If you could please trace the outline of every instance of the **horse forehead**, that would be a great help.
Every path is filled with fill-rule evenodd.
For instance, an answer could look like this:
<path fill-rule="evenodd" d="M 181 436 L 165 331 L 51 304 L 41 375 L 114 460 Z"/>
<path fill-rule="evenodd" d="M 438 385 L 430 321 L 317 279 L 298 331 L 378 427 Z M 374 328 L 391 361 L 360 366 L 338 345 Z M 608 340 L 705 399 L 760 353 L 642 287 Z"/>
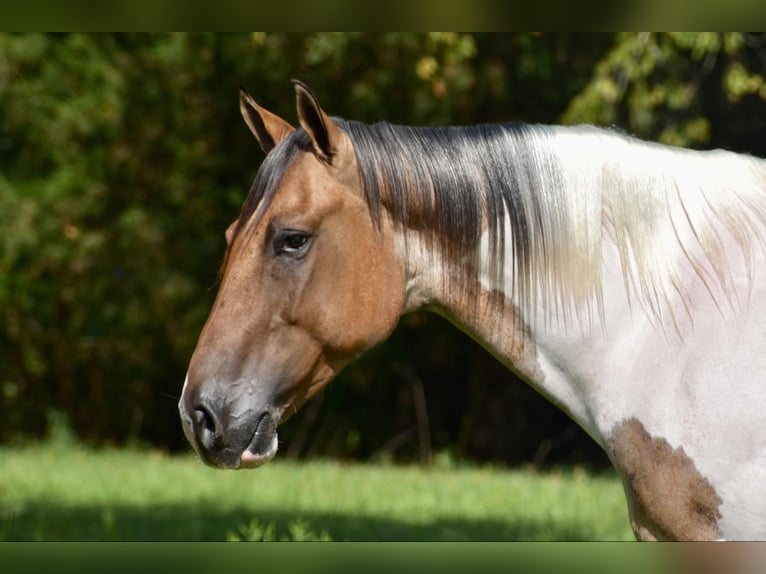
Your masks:
<path fill-rule="evenodd" d="M 296 159 L 295 163 L 286 172 L 269 209 L 274 214 L 280 215 L 299 214 L 331 209 L 337 207 L 343 200 L 343 191 L 341 183 L 334 175 L 329 167 L 321 163 L 313 155 L 307 153 Z"/>

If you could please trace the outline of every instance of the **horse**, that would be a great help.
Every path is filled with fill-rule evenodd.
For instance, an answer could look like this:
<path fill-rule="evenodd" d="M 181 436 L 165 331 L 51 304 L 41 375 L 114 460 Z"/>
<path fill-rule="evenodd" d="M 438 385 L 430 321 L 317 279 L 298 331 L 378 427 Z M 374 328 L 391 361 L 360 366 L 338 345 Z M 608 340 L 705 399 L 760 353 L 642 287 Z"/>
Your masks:
<path fill-rule="evenodd" d="M 766 274 L 766 160 L 722 150 L 696 151 L 642 141 L 620 131 L 589 126 L 550 126 L 515 123 L 443 127 L 411 127 L 385 123 L 369 124 L 328 116 L 309 86 L 294 80 L 299 127 L 258 105 L 244 87 L 239 94 L 242 118 L 266 154 L 237 218 L 226 230 L 227 247 L 218 293 L 190 361 L 179 405 L 183 431 L 205 464 L 229 469 L 258 467 L 274 457 L 278 449 L 277 428 L 356 356 L 386 339 L 404 313 L 426 308 L 443 316 L 477 340 L 501 362 L 566 413 L 605 450 L 623 484 L 632 529 L 639 540 L 766 539 Z"/>

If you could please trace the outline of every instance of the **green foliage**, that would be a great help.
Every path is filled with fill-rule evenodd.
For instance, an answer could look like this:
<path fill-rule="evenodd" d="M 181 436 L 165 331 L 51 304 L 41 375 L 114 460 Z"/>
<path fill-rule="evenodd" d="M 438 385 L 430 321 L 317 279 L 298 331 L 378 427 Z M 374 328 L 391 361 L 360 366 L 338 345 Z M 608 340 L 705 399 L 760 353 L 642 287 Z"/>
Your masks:
<path fill-rule="evenodd" d="M 237 212 L 263 156 L 240 119 L 237 102 L 239 84 L 247 85 L 262 105 L 294 122 L 295 112 L 289 78 L 298 77 L 313 87 L 330 113 L 361 120 L 421 124 L 460 124 L 495 121 L 612 123 L 645 137 L 686 145 L 724 146 L 766 155 L 763 66 L 766 41 L 762 35 L 704 33 L 661 34 L 255 33 L 251 34 L 0 34 L 0 412 L 0 441 L 11 441 L 61 431 L 63 419 L 77 438 L 94 443 L 143 442 L 176 449 L 185 445 L 175 409 L 186 366 L 215 294 L 216 278 L 225 248 L 223 233 Z M 281 431 L 282 451 L 295 458 L 314 455 L 387 460 L 429 460 L 432 449 L 459 461 L 467 457 L 539 464 L 583 460 L 606 464 L 606 459 L 569 419 L 528 389 L 468 339 L 436 317 L 419 314 L 406 317 L 390 342 L 359 360 Z M 416 396 L 425 397 L 426 417 Z"/>
<path fill-rule="evenodd" d="M 727 132 L 725 126 L 717 125 L 723 112 L 733 112 L 732 107 L 749 97 L 759 98 L 762 104 L 766 99 L 766 89 L 763 72 L 766 61 L 766 41 L 765 37 L 735 33 L 680 33 L 662 34 L 620 34 L 613 48 L 596 64 L 589 86 L 573 99 L 562 119 L 567 123 L 590 122 L 620 126 L 648 139 L 679 146 L 704 147 L 716 142 L 712 130 Z M 737 148 L 747 151 L 756 150 L 765 151 L 760 134 L 765 120 L 757 117 L 758 128 L 752 130 L 752 142 L 746 133 L 737 133 Z"/>
<path fill-rule="evenodd" d="M 61 36 L 2 36 L 4 61 L 0 126 L 3 141 L 0 225 L 3 229 L 0 303 L 5 327 L 0 344 L 4 396 L 15 420 L 5 421 L 3 435 L 20 431 L 40 432 L 46 404 L 68 412 L 80 436 L 97 440 L 142 436 L 154 440 L 177 435 L 177 424 L 170 417 L 188 356 L 205 315 L 223 248 L 222 230 L 237 210 L 252 150 L 239 144 L 233 153 L 223 142 L 227 133 L 238 125 L 235 83 L 225 102 L 217 102 L 211 89 L 227 68 L 216 61 L 238 59 L 227 52 L 234 43 L 235 51 L 247 49 L 246 36 L 239 44 L 226 37 L 202 35 L 139 36 L 96 36 L 74 34 Z M 240 157 L 236 184 L 225 171 L 226 158 Z"/>
<path fill-rule="evenodd" d="M 242 542 L 327 542 L 331 541 L 329 534 L 325 531 L 318 533 L 312 530 L 308 522 L 300 519 L 287 523 L 288 534 L 281 536 L 277 536 L 276 531 L 276 524 L 272 522 L 265 526 L 256 520 L 252 520 L 248 523 L 239 527 L 236 531 L 229 532 L 226 537 L 227 541 Z"/>

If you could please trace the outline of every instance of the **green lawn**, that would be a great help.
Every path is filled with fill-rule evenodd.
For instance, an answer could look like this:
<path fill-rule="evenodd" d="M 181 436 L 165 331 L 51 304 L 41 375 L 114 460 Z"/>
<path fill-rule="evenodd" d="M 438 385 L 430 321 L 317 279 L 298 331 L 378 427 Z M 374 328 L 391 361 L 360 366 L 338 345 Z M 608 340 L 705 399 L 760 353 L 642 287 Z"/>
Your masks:
<path fill-rule="evenodd" d="M 544 473 L 478 468 L 407 467 L 341 464 L 330 462 L 297 463 L 278 460 L 258 470 L 233 472 L 210 469 L 191 456 L 173 457 L 140 450 L 90 450 L 68 445 L 44 444 L 19 448 L 0 448 L 0 540 L 222 540 L 231 539 L 438 540 L 632 540 L 622 490 L 618 480 L 610 475 L 593 475 L 578 469 Z"/>

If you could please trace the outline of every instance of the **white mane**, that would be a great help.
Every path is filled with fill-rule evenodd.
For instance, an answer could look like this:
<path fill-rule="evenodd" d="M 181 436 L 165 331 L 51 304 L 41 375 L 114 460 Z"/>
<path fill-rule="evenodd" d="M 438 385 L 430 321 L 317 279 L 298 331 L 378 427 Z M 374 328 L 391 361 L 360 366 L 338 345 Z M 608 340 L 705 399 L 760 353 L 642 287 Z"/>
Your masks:
<path fill-rule="evenodd" d="M 600 304 L 603 243 L 610 240 L 617 246 L 626 291 L 656 318 L 675 312 L 671 300 L 680 298 L 687 313 L 691 313 L 691 298 L 681 275 L 681 266 L 688 265 L 695 272 L 718 305 L 724 299 L 733 305 L 737 297 L 732 288 L 727 252 L 733 240 L 748 265 L 754 248 L 763 249 L 763 231 L 766 224 L 766 160 L 719 150 L 704 153 L 644 142 L 608 131 L 587 126 L 568 128 L 534 126 L 529 131 L 528 143 L 535 164 L 529 167 L 529 193 L 541 194 L 539 221 L 543 230 L 531 253 L 536 277 L 526 278 L 515 276 L 512 280 L 516 290 L 520 281 L 531 280 L 536 287 L 526 292 L 541 294 L 543 309 L 590 314 Z M 523 300 L 523 307 L 535 304 L 533 300 Z"/>

